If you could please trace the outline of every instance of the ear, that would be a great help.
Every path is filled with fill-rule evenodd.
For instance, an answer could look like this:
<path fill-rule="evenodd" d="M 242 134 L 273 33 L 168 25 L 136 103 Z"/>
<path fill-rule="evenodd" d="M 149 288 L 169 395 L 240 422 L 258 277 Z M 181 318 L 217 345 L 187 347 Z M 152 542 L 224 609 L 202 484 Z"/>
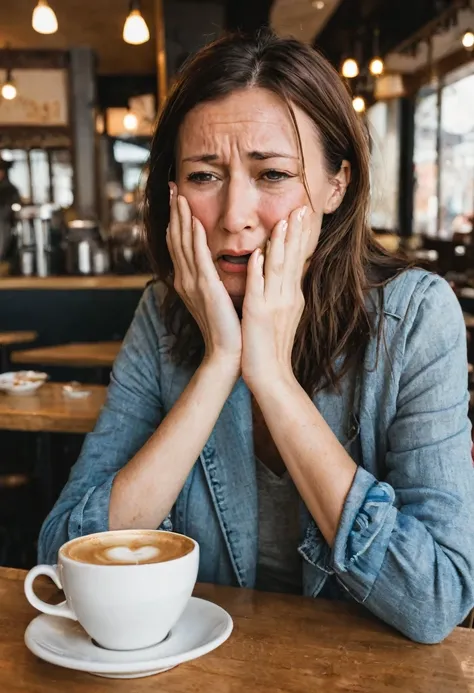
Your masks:
<path fill-rule="evenodd" d="M 343 160 L 340 168 L 336 175 L 330 180 L 330 189 L 324 210 L 324 214 L 329 214 L 335 212 L 343 200 L 345 194 L 351 178 L 351 168 L 350 164 L 347 160 Z"/>

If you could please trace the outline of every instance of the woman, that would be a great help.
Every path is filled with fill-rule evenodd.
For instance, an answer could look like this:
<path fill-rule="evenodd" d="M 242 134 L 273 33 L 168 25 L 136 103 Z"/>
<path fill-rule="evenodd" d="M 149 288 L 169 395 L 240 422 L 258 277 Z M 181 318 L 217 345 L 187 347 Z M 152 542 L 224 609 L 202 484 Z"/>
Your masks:
<path fill-rule="evenodd" d="M 41 530 L 39 560 L 54 563 L 60 544 L 74 537 L 107 529 L 159 527 L 188 534 L 201 543 L 199 580 L 336 598 L 353 598 L 415 641 L 439 642 L 464 618 L 474 603 L 473 473 L 470 456 L 465 329 L 459 305 L 449 286 L 440 277 L 406 267 L 375 244 L 366 221 L 369 201 L 369 153 L 365 131 L 336 72 L 316 51 L 295 41 L 263 35 L 256 39 L 227 37 L 202 50 L 184 69 L 161 115 L 152 147 L 146 196 L 148 241 L 160 280 L 146 289 L 113 370 L 106 404 L 61 495 Z"/>

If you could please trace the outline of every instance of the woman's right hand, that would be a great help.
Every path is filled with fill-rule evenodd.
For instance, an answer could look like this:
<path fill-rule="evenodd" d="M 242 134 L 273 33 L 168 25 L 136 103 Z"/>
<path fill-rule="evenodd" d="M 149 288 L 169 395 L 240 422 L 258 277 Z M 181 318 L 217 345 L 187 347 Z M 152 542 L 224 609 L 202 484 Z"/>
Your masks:
<path fill-rule="evenodd" d="M 193 216 L 186 198 L 178 193 L 177 185 L 170 182 L 170 222 L 167 232 L 167 244 L 174 267 L 174 287 L 200 328 L 205 344 L 205 360 L 224 360 L 240 372 L 242 345 L 241 325 L 232 301 L 215 268 L 207 241 L 205 229 L 199 220 Z"/>

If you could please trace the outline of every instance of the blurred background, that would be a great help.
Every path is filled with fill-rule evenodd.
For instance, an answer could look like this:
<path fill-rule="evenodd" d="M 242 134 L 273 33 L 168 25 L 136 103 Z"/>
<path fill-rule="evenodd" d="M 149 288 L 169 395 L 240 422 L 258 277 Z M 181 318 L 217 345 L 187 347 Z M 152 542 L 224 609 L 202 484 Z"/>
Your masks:
<path fill-rule="evenodd" d="M 408 255 L 418 264 L 445 276 L 459 297 L 465 316 L 470 363 L 474 361 L 469 335 L 474 325 L 474 0 L 208 0 L 0 0 L 0 394 L 0 564 L 28 567 L 34 562 L 36 537 L 40 522 L 53 503 L 79 451 L 84 435 L 93 427 L 104 398 L 111 366 L 144 288 L 151 276 L 143 246 L 140 213 L 151 137 L 156 116 L 183 62 L 205 43 L 228 30 L 254 30 L 266 25 L 282 36 L 291 35 L 322 50 L 346 81 L 355 109 L 370 130 L 372 153 L 371 224 L 380 243 Z"/>

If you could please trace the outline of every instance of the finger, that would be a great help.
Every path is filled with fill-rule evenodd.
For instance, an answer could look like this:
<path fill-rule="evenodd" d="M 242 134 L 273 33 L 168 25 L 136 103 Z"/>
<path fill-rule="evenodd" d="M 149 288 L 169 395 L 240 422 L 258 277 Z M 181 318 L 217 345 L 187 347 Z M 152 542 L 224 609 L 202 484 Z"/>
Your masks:
<path fill-rule="evenodd" d="M 172 247 L 174 257 L 173 262 L 175 269 L 175 275 L 179 272 L 180 275 L 189 273 L 186 259 L 183 251 L 181 239 L 181 224 L 178 211 L 177 192 L 177 186 L 170 182 L 170 219 L 168 236 L 170 247 Z"/>
<path fill-rule="evenodd" d="M 314 212 L 306 215 L 304 222 L 303 239 L 304 244 L 302 248 L 304 263 L 311 258 L 318 244 L 321 230 L 321 216 Z"/>
<path fill-rule="evenodd" d="M 272 232 L 267 248 L 264 271 L 265 281 L 265 295 L 280 295 L 281 289 L 285 257 L 285 240 L 288 224 L 287 220 L 280 220 L 275 226 Z"/>
<path fill-rule="evenodd" d="M 258 248 L 252 253 L 247 266 L 247 275 L 245 296 L 256 298 L 263 298 L 265 294 L 264 262 L 264 257 L 262 249 Z"/>
<path fill-rule="evenodd" d="M 192 216 L 188 201 L 183 195 L 178 195 L 177 200 L 177 204 L 180 223 L 181 234 L 181 246 L 186 260 L 187 266 L 192 276 L 196 276 L 196 269 L 194 256 L 193 243 Z"/>
<path fill-rule="evenodd" d="M 193 236 L 192 234 L 193 244 L 193 251 L 196 265 L 197 275 L 203 277 L 209 281 L 220 281 L 218 273 L 213 261 L 210 249 L 207 243 L 207 236 L 204 228 L 201 222 L 193 215 L 192 220 Z"/>
<path fill-rule="evenodd" d="M 306 241 L 306 235 L 305 231 L 306 217 L 309 216 L 307 212 L 307 207 L 304 206 L 293 211 L 290 215 L 285 247 L 285 257 L 283 283 L 283 290 L 293 291 L 296 285 L 298 288 L 300 284 L 302 270 L 303 246 Z"/>

